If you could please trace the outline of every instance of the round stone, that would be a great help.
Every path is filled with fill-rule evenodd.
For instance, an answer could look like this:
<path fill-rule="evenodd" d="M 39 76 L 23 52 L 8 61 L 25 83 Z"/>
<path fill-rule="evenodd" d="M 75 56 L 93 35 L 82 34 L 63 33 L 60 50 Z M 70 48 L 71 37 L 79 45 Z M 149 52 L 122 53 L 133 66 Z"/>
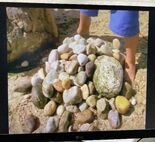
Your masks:
<path fill-rule="evenodd" d="M 44 115 L 47 116 L 51 116 L 55 113 L 57 106 L 55 102 L 51 100 L 51 101 L 46 104 L 44 108 Z"/>
<path fill-rule="evenodd" d="M 89 96 L 86 100 L 86 103 L 91 107 L 95 107 L 97 102 L 97 97 L 94 95 Z"/>

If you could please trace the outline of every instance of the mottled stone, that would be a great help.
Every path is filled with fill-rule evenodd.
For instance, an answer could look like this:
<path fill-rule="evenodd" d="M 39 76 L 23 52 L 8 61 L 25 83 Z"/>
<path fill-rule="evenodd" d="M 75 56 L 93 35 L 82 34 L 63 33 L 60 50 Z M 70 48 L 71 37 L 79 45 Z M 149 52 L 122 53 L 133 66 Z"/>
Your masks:
<path fill-rule="evenodd" d="M 107 56 L 103 55 L 99 57 L 96 62 L 97 67 L 94 73 L 93 80 L 95 87 L 98 93 L 108 98 L 111 98 L 120 93 L 122 87 L 123 81 L 123 69 L 121 65 L 117 60 L 112 57 Z"/>

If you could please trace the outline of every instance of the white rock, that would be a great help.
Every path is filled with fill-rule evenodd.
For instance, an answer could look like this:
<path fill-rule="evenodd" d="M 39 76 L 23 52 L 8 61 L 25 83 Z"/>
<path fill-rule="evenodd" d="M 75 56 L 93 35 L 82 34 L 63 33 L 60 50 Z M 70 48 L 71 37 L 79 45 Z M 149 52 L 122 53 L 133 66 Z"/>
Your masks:
<path fill-rule="evenodd" d="M 79 54 L 77 58 L 78 61 L 81 66 L 84 66 L 88 61 L 88 57 L 84 54 Z"/>
<path fill-rule="evenodd" d="M 68 44 L 65 43 L 65 44 L 60 45 L 58 48 L 58 52 L 61 54 L 66 53 L 70 51 L 70 48 L 68 48 Z"/>
<path fill-rule="evenodd" d="M 65 107 L 63 105 L 59 105 L 61 106 L 58 106 L 56 113 L 57 115 L 61 116 L 65 110 Z"/>
<path fill-rule="evenodd" d="M 83 103 L 79 105 L 79 108 L 81 112 L 87 109 L 88 107 L 87 103 Z"/>
<path fill-rule="evenodd" d="M 137 101 L 135 97 L 132 97 L 130 100 L 131 103 L 134 107 L 137 103 Z"/>
<path fill-rule="evenodd" d="M 73 48 L 73 53 L 78 54 L 85 52 L 86 48 L 85 49 L 85 45 L 80 44 L 76 44 Z"/>
<path fill-rule="evenodd" d="M 78 34 L 76 34 L 75 36 L 74 34 L 74 39 L 75 41 L 79 41 L 82 37 Z"/>

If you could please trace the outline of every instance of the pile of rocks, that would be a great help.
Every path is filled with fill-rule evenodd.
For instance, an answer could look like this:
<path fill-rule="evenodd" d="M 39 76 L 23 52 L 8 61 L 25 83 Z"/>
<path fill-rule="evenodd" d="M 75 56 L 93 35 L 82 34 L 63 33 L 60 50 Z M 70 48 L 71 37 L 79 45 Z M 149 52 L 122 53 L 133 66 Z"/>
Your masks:
<path fill-rule="evenodd" d="M 124 55 L 120 51 L 120 43 L 118 39 L 114 39 L 112 43 L 103 40 L 99 38 L 95 38 L 91 37 L 87 39 L 84 38 L 79 35 L 75 35 L 74 37 L 68 37 L 64 39 L 63 44 L 58 47 L 57 49 L 53 49 L 50 53 L 47 62 L 45 62 L 45 67 L 40 69 L 31 79 L 32 89 L 32 100 L 35 106 L 40 109 L 44 109 L 44 115 L 49 117 L 46 127 L 44 132 L 60 132 L 81 131 L 85 131 L 98 130 L 97 123 L 97 119 L 108 119 L 110 126 L 115 129 L 121 126 L 120 116 L 125 114 L 129 112 L 131 106 L 136 104 L 136 100 L 133 97 L 133 90 L 131 86 L 127 82 L 123 82 L 124 78 L 123 74 L 124 74 L 123 68 L 124 64 Z"/>

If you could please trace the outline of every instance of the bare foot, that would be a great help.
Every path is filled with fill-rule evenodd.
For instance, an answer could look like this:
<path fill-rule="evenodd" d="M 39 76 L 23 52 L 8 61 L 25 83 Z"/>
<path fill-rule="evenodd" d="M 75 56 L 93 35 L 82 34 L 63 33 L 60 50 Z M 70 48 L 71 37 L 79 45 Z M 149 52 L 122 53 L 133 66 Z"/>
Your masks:
<path fill-rule="evenodd" d="M 125 81 L 129 82 L 132 86 L 133 85 L 136 73 L 136 66 L 133 64 L 127 64 L 126 62 L 125 69 Z"/>

